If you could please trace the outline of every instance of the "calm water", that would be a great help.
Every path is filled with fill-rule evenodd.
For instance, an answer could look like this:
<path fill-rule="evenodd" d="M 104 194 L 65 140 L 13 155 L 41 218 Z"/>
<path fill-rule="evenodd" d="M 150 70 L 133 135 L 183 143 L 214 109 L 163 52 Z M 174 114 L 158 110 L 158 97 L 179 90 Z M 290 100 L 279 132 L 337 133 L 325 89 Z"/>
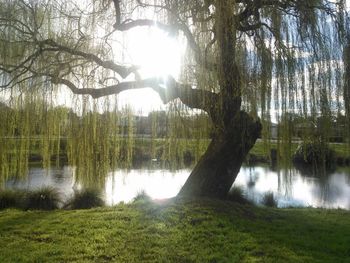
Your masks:
<path fill-rule="evenodd" d="M 261 201 L 263 194 L 269 191 L 273 192 L 277 198 L 279 207 L 292 206 L 306 206 L 350 209 L 350 175 L 349 170 L 344 172 L 340 171 L 318 178 L 303 175 L 296 170 L 278 171 L 274 171 L 267 167 L 256 166 L 254 167 L 243 167 L 234 185 L 242 187 L 247 197 L 257 203 Z M 158 169 L 132 169 L 130 170 L 117 170 L 108 174 L 104 186 L 104 194 L 107 204 L 111 205 L 116 204 L 122 201 L 127 202 L 131 201 L 140 191 L 144 191 L 154 199 L 161 199 L 175 196 L 188 177 L 190 170 L 184 169 L 173 171 Z M 5 184 L 5 188 L 33 189 L 45 186 L 52 186 L 59 190 L 64 199 L 69 197 L 76 190 L 82 187 L 75 180 L 74 169 L 68 166 L 62 168 L 46 170 L 39 168 L 31 168 L 26 180 L 8 180 Z"/>

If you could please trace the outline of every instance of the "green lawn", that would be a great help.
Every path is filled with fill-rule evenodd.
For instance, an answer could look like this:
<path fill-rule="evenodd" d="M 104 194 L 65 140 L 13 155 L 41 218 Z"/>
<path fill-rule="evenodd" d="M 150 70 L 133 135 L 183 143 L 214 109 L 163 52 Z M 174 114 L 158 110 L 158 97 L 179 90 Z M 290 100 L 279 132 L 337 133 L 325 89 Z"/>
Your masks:
<path fill-rule="evenodd" d="M 115 207 L 89 210 L 56 211 L 50 212 L 7 210 L 0 212 L 0 262 L 294 262 L 350 262 L 350 212 L 342 210 L 304 209 L 278 209 L 244 206 L 231 202 L 202 200 L 194 202 L 167 201 L 167 203 L 157 204 L 141 201 L 128 205 L 119 205 Z"/>

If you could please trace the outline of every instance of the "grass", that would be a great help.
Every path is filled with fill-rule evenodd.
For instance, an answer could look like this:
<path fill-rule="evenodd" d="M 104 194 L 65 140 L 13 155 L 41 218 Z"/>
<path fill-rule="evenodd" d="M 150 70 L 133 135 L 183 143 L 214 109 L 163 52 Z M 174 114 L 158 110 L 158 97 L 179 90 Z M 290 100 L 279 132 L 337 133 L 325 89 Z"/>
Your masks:
<path fill-rule="evenodd" d="M 278 206 L 278 202 L 274 196 L 273 192 L 268 192 L 264 194 L 262 199 L 262 203 L 264 206 L 271 207 L 276 207 Z"/>
<path fill-rule="evenodd" d="M 227 200 L 235 202 L 242 204 L 251 204 L 251 202 L 245 197 L 243 188 L 238 186 L 233 186 L 230 190 L 227 196 Z"/>
<path fill-rule="evenodd" d="M 94 189 L 84 189 L 80 191 L 76 191 L 72 197 L 68 200 L 64 206 L 65 208 L 74 209 L 88 209 L 96 207 L 100 207 L 105 205 L 102 197 L 100 192 L 98 190 Z"/>
<path fill-rule="evenodd" d="M 35 190 L 29 191 L 25 194 L 24 203 L 24 209 L 27 210 L 51 210 L 58 209 L 60 205 L 61 201 L 59 192 L 54 188 L 52 187 L 44 187 Z"/>
<path fill-rule="evenodd" d="M 13 208 L 20 208 L 23 204 L 23 192 L 16 190 L 18 191 L 10 190 L 0 190 L 0 209 Z"/>
<path fill-rule="evenodd" d="M 28 210 L 52 210 L 60 208 L 61 201 L 60 194 L 55 188 L 51 187 L 44 187 L 38 189 L 29 191 L 25 190 L 0 190 L 0 209 L 13 208 Z"/>
<path fill-rule="evenodd" d="M 350 213 L 344 210 L 302 209 L 279 209 L 248 206 L 226 201 L 198 200 L 194 202 L 174 200 L 156 204 L 147 202 L 140 204 L 119 205 L 115 207 L 84 210 L 29 211 L 7 210 L 0 212 L 0 262 L 201 262 L 340 262 L 349 262 L 350 254 L 350 230 Z"/>
<path fill-rule="evenodd" d="M 151 197 L 147 194 L 145 190 L 140 190 L 142 191 L 139 191 L 133 199 L 133 202 L 149 202 L 151 201 Z"/>

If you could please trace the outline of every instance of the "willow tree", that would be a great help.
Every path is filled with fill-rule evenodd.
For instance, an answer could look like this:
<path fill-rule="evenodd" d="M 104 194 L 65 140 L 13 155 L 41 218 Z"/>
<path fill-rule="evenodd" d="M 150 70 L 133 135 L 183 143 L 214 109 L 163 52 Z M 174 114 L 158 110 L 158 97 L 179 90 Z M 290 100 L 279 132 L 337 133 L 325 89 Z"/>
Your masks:
<path fill-rule="evenodd" d="M 330 114 L 334 99 L 342 106 L 342 96 L 334 96 L 338 92 L 336 83 L 341 85 L 342 67 L 340 63 L 344 28 L 345 1 L 309 0 L 185 0 L 116 0 L 86 1 L 14 0 L 2 1 L 0 22 L 1 32 L 1 52 L 2 88 L 13 88 L 22 84 L 30 85 L 37 80 L 57 86 L 66 86 L 73 94 L 88 95 L 95 99 L 119 93 L 131 89 L 151 88 L 158 93 L 164 104 L 177 100 L 191 109 L 198 109 L 207 113 L 212 122 L 211 133 L 212 139 L 206 151 L 194 168 L 179 195 L 221 197 L 226 195 L 233 183 L 247 154 L 261 133 L 268 138 L 271 109 L 280 113 L 282 123 L 288 112 L 299 111 L 306 115 Z M 187 42 L 187 50 L 182 76 L 178 80 L 171 76 L 143 78 L 139 66 L 125 64 L 121 56 L 117 56 L 111 41 L 136 27 L 140 28 L 155 27 L 168 33 L 170 37 L 179 37 Z M 285 131 L 281 131 L 280 137 L 284 138 Z"/>

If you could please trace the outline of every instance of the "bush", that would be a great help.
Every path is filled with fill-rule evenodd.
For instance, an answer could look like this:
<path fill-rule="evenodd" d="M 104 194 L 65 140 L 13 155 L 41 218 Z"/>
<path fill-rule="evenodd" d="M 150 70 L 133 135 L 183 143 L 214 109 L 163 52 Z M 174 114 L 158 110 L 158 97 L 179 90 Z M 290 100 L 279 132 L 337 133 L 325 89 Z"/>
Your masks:
<path fill-rule="evenodd" d="M 245 198 L 247 197 L 244 196 L 244 192 L 242 188 L 237 186 L 235 186 L 231 188 L 227 196 L 227 200 L 243 204 L 251 204 L 251 202 Z"/>
<path fill-rule="evenodd" d="M 303 144 L 299 145 L 296 151 L 293 156 L 293 162 L 298 165 L 303 165 L 315 167 L 322 167 L 328 170 L 333 168 L 335 164 L 335 152 L 329 148 L 327 144 L 319 142 L 304 142 Z"/>
<path fill-rule="evenodd" d="M 195 158 L 192 153 L 188 150 L 184 152 L 183 155 L 183 159 L 184 165 L 188 167 L 189 166 L 194 162 Z"/>
<path fill-rule="evenodd" d="M 133 158 L 132 158 L 134 162 L 150 161 L 152 158 L 151 154 L 148 150 L 147 152 L 147 148 L 143 147 L 134 147 L 133 150 Z"/>
<path fill-rule="evenodd" d="M 151 201 L 151 197 L 144 191 L 146 190 L 141 190 L 141 192 L 140 190 L 134 198 L 133 197 L 133 202 L 142 201 L 148 202 Z"/>
<path fill-rule="evenodd" d="M 39 189 L 31 191 L 30 191 L 26 194 L 24 202 L 24 209 L 29 210 L 29 209 L 44 210 L 51 210 L 58 209 L 61 202 L 60 195 L 58 191 L 55 188 L 51 187 L 44 187 Z"/>
<path fill-rule="evenodd" d="M 268 207 L 277 207 L 278 205 L 278 203 L 274 196 L 273 192 L 268 192 L 264 194 L 262 200 L 262 204 Z"/>
<path fill-rule="evenodd" d="M 7 190 L 4 190 L 0 191 L 0 209 L 4 209 L 12 207 L 13 208 L 20 208 L 22 207 L 23 199 L 23 192 L 21 191 Z"/>
<path fill-rule="evenodd" d="M 73 196 L 73 197 L 68 200 L 64 206 L 65 208 L 74 209 L 88 209 L 96 207 L 100 207 L 105 205 L 104 201 L 101 195 L 100 191 L 99 191 L 95 189 L 88 188 L 80 191 L 76 191 Z"/>

